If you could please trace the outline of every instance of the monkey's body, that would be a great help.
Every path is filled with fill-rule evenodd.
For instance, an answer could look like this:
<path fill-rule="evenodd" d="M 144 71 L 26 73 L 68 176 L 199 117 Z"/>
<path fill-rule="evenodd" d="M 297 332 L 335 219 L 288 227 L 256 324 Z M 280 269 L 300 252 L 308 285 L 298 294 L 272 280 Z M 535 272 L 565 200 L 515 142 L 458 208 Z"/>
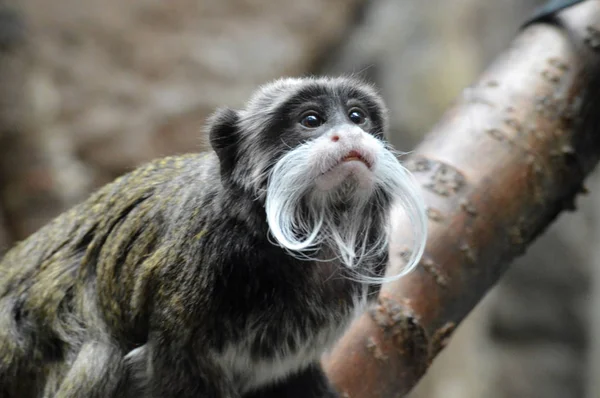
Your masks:
<path fill-rule="evenodd" d="M 57 391 L 33 392 L 35 386 L 58 387 L 84 344 L 95 342 L 93 352 L 84 355 L 101 357 L 108 354 L 122 360 L 121 369 L 82 369 L 88 374 L 68 376 L 84 377 L 88 384 L 80 387 L 91 390 L 94 380 L 102 381 L 108 371 L 118 377 L 143 366 L 153 348 L 152 339 L 165 339 L 181 355 L 194 356 L 193 361 L 216 363 L 232 370 L 230 383 L 243 391 L 313 364 L 321 354 L 342 332 L 363 294 L 359 284 L 342 277 L 343 269 L 333 263 L 318 264 L 291 258 L 266 240 L 267 228 L 264 218 L 252 217 L 254 209 L 241 209 L 239 204 L 253 205 L 250 201 L 221 194 L 217 156 L 198 154 L 164 159 L 145 166 L 101 189 L 87 201 L 67 212 L 10 251 L 0 264 L 0 325 L 0 384 L 4 389 L 2 397 L 54 396 Z M 147 384 L 133 373 L 128 381 L 141 386 Z M 83 390 L 69 396 L 105 396 Z M 14 376 L 15 385 L 10 385 L 15 371 L 32 375 L 24 378 Z M 170 228 L 164 229 L 164 217 L 173 217 Z M 160 330 L 160 336 L 148 336 L 148 330 Z M 155 308 L 169 308 L 168 312 L 154 311 Z M 127 354 L 138 347 L 142 347 L 126 359 Z M 195 215 L 191 224 L 189 214 Z M 292 360 L 281 360 L 284 355 Z"/>
<path fill-rule="evenodd" d="M 344 265 L 335 248 L 345 248 L 346 236 L 320 244 L 309 261 L 289 251 L 293 244 L 277 244 L 268 234 L 279 235 L 278 242 L 285 241 L 287 186 L 293 172 L 267 172 L 284 152 L 293 155 L 303 133 L 287 113 L 299 106 L 290 101 L 308 91 L 313 108 L 317 98 L 324 110 L 328 104 L 362 99 L 367 109 L 373 93 L 364 87 L 362 92 L 343 80 L 289 80 L 267 87 L 243 113 L 227 110 L 217 113 L 210 125 L 211 142 L 216 152 L 167 158 L 147 164 L 106 186 L 9 251 L 0 262 L 0 398 L 77 397 L 198 397 L 215 398 L 336 397 L 319 364 L 320 356 L 340 335 L 378 287 L 356 281 L 357 269 L 368 275 L 381 275 L 387 259 L 382 233 L 392 198 L 390 184 L 405 182 L 383 167 L 398 163 L 368 131 L 379 134 L 385 126 L 377 102 L 369 115 L 374 120 L 320 141 L 321 148 L 348 144 L 349 158 L 330 171 L 312 177 L 300 169 L 300 176 L 310 188 L 297 199 L 299 226 L 309 218 L 314 194 L 322 202 L 315 209 L 331 209 L 333 228 L 349 225 L 351 247 L 363 250 L 358 268 Z M 258 125 L 253 115 L 261 112 L 280 122 L 290 119 L 290 125 Z M 363 196 L 376 192 L 375 199 L 353 203 L 351 195 Z M 291 132 L 270 138 L 274 128 Z M 287 92 L 291 93 L 287 103 L 276 102 Z M 325 188 L 312 189 L 314 178 Z M 368 151 L 381 151 L 381 161 Z M 358 146 L 351 143 L 358 139 L 367 140 Z M 287 116 L 276 117 L 276 110 Z M 398 164 L 396 174 L 404 172 Z M 348 212 L 357 206 L 357 214 Z"/>

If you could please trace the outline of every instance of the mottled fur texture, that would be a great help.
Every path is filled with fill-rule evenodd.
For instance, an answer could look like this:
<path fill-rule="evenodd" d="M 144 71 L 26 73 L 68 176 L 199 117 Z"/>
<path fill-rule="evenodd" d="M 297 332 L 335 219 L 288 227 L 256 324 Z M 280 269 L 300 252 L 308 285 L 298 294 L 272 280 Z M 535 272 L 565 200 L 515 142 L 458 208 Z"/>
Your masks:
<path fill-rule="evenodd" d="M 386 250 L 350 264 L 337 255 L 335 249 L 324 244 L 311 248 L 310 259 L 301 258 L 271 235 L 265 209 L 271 172 L 278 159 L 303 144 L 331 132 L 331 127 L 340 127 L 342 141 L 345 129 L 358 128 L 346 118 L 349 105 L 363 109 L 368 119 L 359 128 L 384 145 L 386 122 L 385 105 L 370 85 L 348 78 L 281 79 L 260 89 L 243 110 L 220 109 L 209 121 L 207 128 L 214 152 L 179 156 L 154 161 L 114 181 L 10 250 L 0 263 L 0 398 L 60 397 L 204 397 L 209 398 L 336 397 L 319 364 L 322 353 L 332 345 L 379 287 L 365 282 L 356 276 L 382 276 L 388 258 Z M 384 187 L 372 186 L 371 190 L 377 198 L 364 206 L 370 227 L 359 240 L 370 248 L 386 230 L 393 197 Z M 316 107 L 330 123 L 312 131 L 299 124 L 302 112 Z M 423 225 L 424 216 L 416 192 L 404 192 L 409 197 L 414 193 L 412 214 Z M 328 211 L 343 213 L 350 204 L 332 200 Z M 417 234 L 416 262 L 423 247 L 424 235 L 422 228 Z M 362 168 L 363 180 L 369 182 L 365 165 L 354 162 L 352 168 Z M 299 209 L 310 199 L 299 198 Z"/>

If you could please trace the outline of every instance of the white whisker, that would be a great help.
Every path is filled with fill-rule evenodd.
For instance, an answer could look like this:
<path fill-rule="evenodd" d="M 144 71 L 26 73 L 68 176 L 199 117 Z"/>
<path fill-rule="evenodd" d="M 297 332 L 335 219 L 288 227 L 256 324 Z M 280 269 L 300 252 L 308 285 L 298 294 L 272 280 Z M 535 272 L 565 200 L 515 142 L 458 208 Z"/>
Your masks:
<path fill-rule="evenodd" d="M 419 188 L 411 173 L 402 166 L 397 158 L 398 151 L 388 149 L 385 144 L 369 135 L 371 140 L 370 145 L 375 146 L 378 154 L 373 172 L 374 184 L 368 189 L 360 189 L 351 181 L 345 181 L 336 189 L 323 191 L 315 188 L 315 180 L 320 174 L 310 160 L 315 142 L 307 142 L 290 151 L 277 162 L 270 173 L 266 198 L 266 212 L 270 230 L 276 242 L 297 258 L 323 262 L 323 251 L 333 250 L 333 255 L 356 274 L 356 280 L 369 283 L 380 283 L 398 279 L 414 269 L 423 254 L 427 232 L 427 220 Z M 382 257 L 388 249 L 391 225 L 390 220 L 393 200 L 398 201 L 406 213 L 412 226 L 414 245 L 411 256 L 400 273 L 387 277 L 368 276 L 368 270 L 359 268 L 364 262 Z M 345 205 L 343 211 L 335 207 Z"/>

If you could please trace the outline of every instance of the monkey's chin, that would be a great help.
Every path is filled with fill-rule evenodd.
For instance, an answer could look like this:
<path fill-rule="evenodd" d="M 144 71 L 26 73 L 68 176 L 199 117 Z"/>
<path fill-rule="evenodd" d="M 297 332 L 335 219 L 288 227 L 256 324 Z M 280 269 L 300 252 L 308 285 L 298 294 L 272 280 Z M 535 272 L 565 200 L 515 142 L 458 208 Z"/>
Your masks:
<path fill-rule="evenodd" d="M 333 168 L 317 177 L 315 181 L 316 188 L 320 191 L 326 192 L 339 189 L 337 188 L 352 186 L 359 190 L 371 190 L 375 183 L 374 175 L 370 167 L 360 160 L 347 160 L 341 162 Z"/>

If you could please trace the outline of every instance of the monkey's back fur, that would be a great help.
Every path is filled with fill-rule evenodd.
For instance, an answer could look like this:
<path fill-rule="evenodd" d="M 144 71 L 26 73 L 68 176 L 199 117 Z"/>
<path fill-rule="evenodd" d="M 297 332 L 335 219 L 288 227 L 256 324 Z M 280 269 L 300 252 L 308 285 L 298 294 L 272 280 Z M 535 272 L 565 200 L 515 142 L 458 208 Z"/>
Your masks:
<path fill-rule="evenodd" d="M 58 383 L 82 344 L 87 340 L 97 337 L 107 339 L 106 333 L 117 333 L 122 340 L 118 342 L 123 348 L 143 342 L 144 337 L 138 332 L 148 325 L 147 313 L 148 299 L 152 295 L 153 281 L 161 264 L 171 260 L 168 248 L 175 243 L 164 240 L 168 232 L 164 230 L 161 218 L 166 217 L 171 201 L 182 200 L 179 191 L 187 186 L 173 182 L 182 178 L 181 171 L 201 162 L 200 157 L 196 155 L 179 158 L 168 158 L 148 165 L 120 178 L 96 192 L 86 201 L 63 214 L 8 252 L 0 264 L 0 387 L 11 385 L 9 377 L 25 372 L 30 374 L 31 384 L 12 387 L 15 392 L 24 387 L 33 390 L 46 377 L 55 378 Z M 157 189 L 171 191 L 169 196 L 155 196 Z M 56 366 L 64 360 L 64 366 Z M 104 315 L 100 319 L 95 313 Z M 13 396 L 23 396 L 13 392 Z"/>
<path fill-rule="evenodd" d="M 148 353 L 144 346 L 153 330 L 160 330 L 168 344 L 201 346 L 207 361 L 235 361 L 245 356 L 248 366 L 262 366 L 252 360 L 266 356 L 274 359 L 288 351 L 309 351 L 336 337 L 346 325 L 352 299 L 360 287 L 341 276 L 341 270 L 333 264 L 315 264 L 286 257 L 280 247 L 266 243 L 267 225 L 250 201 L 222 194 L 217 157 L 213 154 L 196 154 L 162 159 L 146 165 L 102 188 L 86 201 L 63 214 L 8 252 L 0 263 L 0 397 L 85 396 L 69 390 L 69 381 L 84 377 L 94 384 L 94 372 L 113 372 L 116 379 L 125 371 L 123 391 L 137 384 L 143 389 L 145 380 L 135 380 L 134 369 L 145 366 Z M 83 374 L 69 374 L 75 361 L 88 361 L 91 365 L 77 370 Z M 252 383 L 240 368 L 237 384 Z M 331 277 L 328 289 L 313 281 Z M 141 355 L 125 356 L 137 348 L 142 348 Z M 104 397 L 101 385 L 93 396 Z M 302 347 L 296 346 L 307 338 L 310 342 Z M 262 320 L 273 317 L 264 329 Z M 234 267 L 248 262 L 252 267 Z M 278 371 L 266 365 L 267 372 Z M 306 352 L 306 361 L 314 356 Z M 305 360 L 300 352 L 298 361 Z"/>

